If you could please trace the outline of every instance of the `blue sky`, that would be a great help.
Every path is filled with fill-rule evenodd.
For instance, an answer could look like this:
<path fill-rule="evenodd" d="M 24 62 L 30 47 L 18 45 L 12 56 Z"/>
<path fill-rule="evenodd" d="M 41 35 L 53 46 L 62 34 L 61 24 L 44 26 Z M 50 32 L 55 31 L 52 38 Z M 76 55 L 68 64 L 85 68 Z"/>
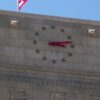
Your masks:
<path fill-rule="evenodd" d="M 28 0 L 27 4 L 24 5 L 21 11 L 21 12 L 25 12 L 29 13 L 38 14 L 48 15 L 55 16 L 67 17 L 76 18 L 84 19 L 95 20 L 100 21 L 100 0 Z M 16 1 L 18 0 L 0 0 L 0 10 L 6 10 L 13 11 L 17 11 L 17 6 Z"/>

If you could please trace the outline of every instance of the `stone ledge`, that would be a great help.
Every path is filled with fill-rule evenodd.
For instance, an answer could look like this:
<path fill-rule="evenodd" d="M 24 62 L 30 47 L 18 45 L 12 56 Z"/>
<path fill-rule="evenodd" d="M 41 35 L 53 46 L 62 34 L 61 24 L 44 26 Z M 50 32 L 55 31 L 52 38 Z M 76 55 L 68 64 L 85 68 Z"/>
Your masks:
<path fill-rule="evenodd" d="M 8 16 L 6 15 L 11 16 L 12 14 L 14 18 L 15 17 L 17 16 L 23 18 L 32 18 L 39 19 L 43 20 L 43 19 L 47 20 L 51 20 L 61 22 L 68 22 L 79 23 L 87 25 L 85 24 L 87 24 L 100 26 L 100 21 L 87 20 L 81 19 L 79 19 L 75 18 L 77 19 L 73 18 L 67 18 L 54 16 L 42 15 L 36 14 L 26 13 L 22 13 L 18 12 L 8 11 L 0 10 L 0 15 L 3 15 Z"/>
<path fill-rule="evenodd" d="M 38 66 L 39 67 L 34 66 L 32 67 L 26 66 L 12 65 L 4 64 L 0 64 L 0 72 L 4 72 L 13 73 L 19 72 L 25 74 L 30 74 L 31 75 L 38 74 L 42 75 L 47 74 L 53 76 L 53 75 L 56 76 L 56 75 L 68 77 L 66 76 L 70 77 L 68 76 L 73 77 L 77 77 L 83 79 L 84 79 L 84 78 L 88 80 L 89 79 L 95 80 L 99 80 L 100 78 L 100 73 L 94 72 L 85 71 L 73 70 L 67 70 L 59 68 L 48 67 L 44 67 Z"/>
<path fill-rule="evenodd" d="M 72 80 L 74 79 L 62 79 L 58 78 L 60 79 L 54 78 L 56 79 L 48 77 L 48 79 L 45 77 L 39 77 L 35 76 L 37 77 L 32 76 L 34 77 L 30 76 L 18 75 L 19 74 L 14 75 L 10 74 L 0 74 L 0 80 L 3 81 L 14 82 L 12 81 L 16 82 L 20 82 L 24 83 L 22 82 L 36 85 L 42 86 L 51 85 L 49 86 L 54 86 L 69 87 L 77 88 L 81 88 L 85 89 L 83 88 L 90 89 L 100 89 L 100 82 L 98 81 L 92 81 L 90 80 L 91 81 L 87 80 L 89 81 L 77 79 Z"/>

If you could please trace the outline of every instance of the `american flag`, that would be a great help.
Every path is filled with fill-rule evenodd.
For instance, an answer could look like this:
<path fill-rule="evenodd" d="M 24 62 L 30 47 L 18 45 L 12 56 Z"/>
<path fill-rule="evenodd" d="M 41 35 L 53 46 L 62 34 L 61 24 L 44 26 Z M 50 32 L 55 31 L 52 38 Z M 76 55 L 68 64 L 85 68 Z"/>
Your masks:
<path fill-rule="evenodd" d="M 22 6 L 29 0 L 17 0 L 18 10 L 21 10 Z"/>

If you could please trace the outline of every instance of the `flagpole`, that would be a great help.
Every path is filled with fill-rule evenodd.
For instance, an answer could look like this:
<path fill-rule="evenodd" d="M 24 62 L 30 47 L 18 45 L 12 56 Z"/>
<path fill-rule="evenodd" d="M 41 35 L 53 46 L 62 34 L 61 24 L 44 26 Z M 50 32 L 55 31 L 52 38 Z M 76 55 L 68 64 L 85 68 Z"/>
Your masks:
<path fill-rule="evenodd" d="M 17 1 L 17 13 L 18 11 L 18 0 Z"/>
<path fill-rule="evenodd" d="M 19 0 L 17 0 L 17 12 L 21 11 L 19 9 Z"/>

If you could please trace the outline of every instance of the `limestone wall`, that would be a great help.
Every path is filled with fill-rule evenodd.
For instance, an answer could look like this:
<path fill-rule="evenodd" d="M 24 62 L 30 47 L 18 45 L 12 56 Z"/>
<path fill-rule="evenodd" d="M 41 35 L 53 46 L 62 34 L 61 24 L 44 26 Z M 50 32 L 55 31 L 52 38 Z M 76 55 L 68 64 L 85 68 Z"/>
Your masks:
<path fill-rule="evenodd" d="M 100 69 L 100 33 L 99 35 L 100 29 L 100 22 L 93 21 L 89 21 L 74 19 L 54 17 L 28 14 L 24 14 L 11 12 L 0 11 L 0 94 L 0 100 L 49 100 L 87 100 L 100 100 L 100 73 L 99 75 Z M 47 43 L 52 42 L 58 42 L 60 41 L 69 41 L 73 42 L 65 47 L 52 46 Z M 95 37 L 89 36 L 88 29 L 96 29 L 95 34 L 96 33 Z M 19 22 L 15 25 L 11 25 L 11 20 L 16 20 Z"/>
<path fill-rule="evenodd" d="M 99 62 L 100 56 L 100 42 L 99 38 L 100 36 L 99 34 L 100 30 L 99 25 L 94 25 L 93 22 L 89 23 L 80 23 L 80 21 L 75 22 L 74 18 L 70 23 L 70 18 L 69 21 L 64 20 L 60 22 L 60 18 L 56 19 L 55 17 L 51 17 L 51 18 L 44 16 L 43 20 L 43 16 L 35 15 L 29 15 L 32 17 L 24 16 L 24 14 L 18 14 L 14 13 L 2 14 L 1 12 L 0 17 L 0 54 L 1 60 L 0 58 L 0 63 L 11 64 L 21 65 L 28 66 L 47 67 L 60 68 L 87 71 L 99 71 L 100 69 L 100 60 Z M 68 40 L 72 41 L 72 44 L 67 46 L 66 48 L 56 47 L 49 46 L 48 43 L 54 41 L 68 41 Z M 96 30 L 96 37 L 92 38 L 88 36 L 88 28 L 95 28 Z M 17 26 L 12 26 L 11 23 L 12 20 L 17 20 L 18 22 Z"/>

